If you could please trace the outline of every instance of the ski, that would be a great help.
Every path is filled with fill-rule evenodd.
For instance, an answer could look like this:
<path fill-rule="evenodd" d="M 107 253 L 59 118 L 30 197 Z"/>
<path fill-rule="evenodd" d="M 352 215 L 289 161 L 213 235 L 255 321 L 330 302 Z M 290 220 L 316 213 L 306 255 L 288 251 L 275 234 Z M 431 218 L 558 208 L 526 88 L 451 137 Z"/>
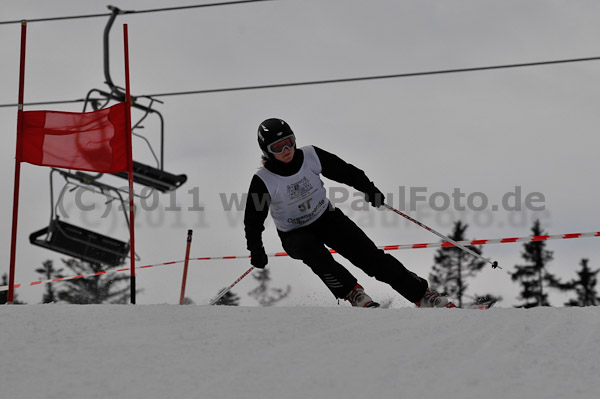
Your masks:
<path fill-rule="evenodd" d="M 466 304 L 462 304 L 464 305 L 460 307 L 451 302 L 448 303 L 447 308 L 452 308 L 471 309 L 486 310 L 492 307 L 498 301 L 495 299 L 491 299 L 493 300 L 489 300 L 477 301 L 472 303 Z"/>

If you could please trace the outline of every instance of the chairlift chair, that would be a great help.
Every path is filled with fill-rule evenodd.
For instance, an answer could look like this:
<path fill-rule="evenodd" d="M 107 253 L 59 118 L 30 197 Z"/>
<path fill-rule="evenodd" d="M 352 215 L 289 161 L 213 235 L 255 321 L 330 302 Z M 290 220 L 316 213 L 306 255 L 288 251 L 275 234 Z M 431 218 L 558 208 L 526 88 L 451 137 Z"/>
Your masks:
<path fill-rule="evenodd" d="M 178 175 L 164 171 L 164 120 L 161 114 L 157 110 L 152 107 L 155 102 L 162 102 L 156 99 L 145 96 L 139 97 L 131 96 L 131 107 L 140 110 L 145 113 L 138 122 L 132 127 L 132 131 L 139 127 L 142 121 L 150 114 L 157 115 L 160 121 L 160 161 L 157 157 L 148 140 L 144 137 L 134 132 L 133 135 L 144 140 L 148 146 L 157 163 L 157 167 L 134 161 L 133 166 L 134 175 L 133 178 L 134 183 L 150 187 L 164 193 L 176 189 L 186 182 L 187 177 L 184 173 Z M 109 92 L 97 89 L 93 89 L 89 91 L 85 99 L 83 112 L 85 113 L 88 103 L 96 110 L 106 107 L 110 101 L 125 101 L 125 94 L 124 90 L 114 84 L 110 75 L 109 64 L 109 36 L 110 30 L 116 18 L 122 11 L 116 7 L 108 6 L 112 13 L 105 28 L 103 38 L 104 72 L 106 83 L 110 88 Z M 101 103 L 100 99 L 91 99 L 92 92 L 100 95 L 104 101 Z M 127 173 L 122 172 L 113 174 L 119 177 L 127 179 Z M 149 100 L 149 104 L 145 105 L 139 102 L 143 99 Z"/>
<path fill-rule="evenodd" d="M 30 235 L 30 243 L 34 245 L 38 246 L 95 264 L 103 264 L 111 266 L 117 266 L 124 263 L 129 249 L 129 244 L 88 230 L 65 222 L 57 218 L 51 220 L 49 226 L 35 232 Z M 46 238 L 39 238 L 43 236 Z"/>
<path fill-rule="evenodd" d="M 164 160 L 164 121 L 162 115 L 156 110 L 152 108 L 152 103 L 159 100 L 153 99 L 149 99 L 150 103 L 148 106 L 135 102 L 132 97 L 132 107 L 140 110 L 145 113 L 132 128 L 133 135 L 145 141 L 156 162 L 157 167 L 133 161 L 134 183 L 152 188 L 164 193 L 175 190 L 187 181 L 187 176 L 184 174 L 177 175 L 163 170 Z M 158 116 L 160 121 L 160 158 L 157 156 L 149 142 L 144 136 L 135 133 L 135 129 L 138 128 L 149 114 L 154 114 Z M 84 104 L 84 113 L 89 103 L 94 110 L 103 109 L 112 100 L 117 100 L 121 97 L 113 91 L 109 93 L 98 89 L 91 89 L 87 95 Z M 126 179 L 128 178 L 127 172 L 118 172 L 113 175 Z M 93 93 L 103 97 L 105 101 L 100 106 L 98 98 L 92 98 Z M 101 174 L 94 178 L 99 178 Z"/>
<path fill-rule="evenodd" d="M 129 252 L 129 243 L 70 224 L 60 219 L 54 205 L 52 173 L 59 172 L 67 181 L 57 201 L 57 207 L 62 201 L 66 189 L 71 185 L 84 188 L 93 187 L 94 189 L 112 199 L 120 199 L 128 226 L 129 222 L 125 208 L 125 204 L 119 192 L 112 187 L 96 182 L 92 176 L 80 172 L 74 173 L 52 168 L 50 176 L 51 200 L 51 216 L 49 225 L 31 234 L 29 238 L 31 244 L 38 246 L 92 263 L 102 264 L 110 266 L 117 266 L 123 264 Z M 111 191 L 116 192 L 117 197 L 109 195 Z M 77 181 L 86 185 L 80 186 Z"/>

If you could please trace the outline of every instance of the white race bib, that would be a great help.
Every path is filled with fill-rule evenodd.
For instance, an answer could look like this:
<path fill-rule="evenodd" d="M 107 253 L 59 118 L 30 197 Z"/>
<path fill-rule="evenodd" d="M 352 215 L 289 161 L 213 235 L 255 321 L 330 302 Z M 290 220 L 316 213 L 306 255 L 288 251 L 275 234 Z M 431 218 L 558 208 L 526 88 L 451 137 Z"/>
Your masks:
<path fill-rule="evenodd" d="M 300 147 L 304 154 L 304 161 L 299 171 L 291 176 L 282 176 L 271 172 L 264 167 L 258 170 L 256 174 L 264 181 L 271 198 L 270 213 L 278 230 L 285 232 L 310 224 L 320 217 L 328 207 L 328 201 L 325 188 L 320 176 L 322 166 L 313 146 Z"/>

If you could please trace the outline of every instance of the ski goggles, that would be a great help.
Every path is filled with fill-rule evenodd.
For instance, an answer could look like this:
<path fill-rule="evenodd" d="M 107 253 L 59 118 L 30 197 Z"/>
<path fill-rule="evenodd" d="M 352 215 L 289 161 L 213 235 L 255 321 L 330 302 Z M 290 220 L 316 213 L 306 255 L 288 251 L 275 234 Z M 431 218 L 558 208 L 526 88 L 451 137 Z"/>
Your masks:
<path fill-rule="evenodd" d="M 286 148 L 290 149 L 294 148 L 295 142 L 295 137 L 292 133 L 292 135 L 282 138 L 272 143 L 267 146 L 268 151 L 273 154 L 279 154 L 283 153 Z"/>

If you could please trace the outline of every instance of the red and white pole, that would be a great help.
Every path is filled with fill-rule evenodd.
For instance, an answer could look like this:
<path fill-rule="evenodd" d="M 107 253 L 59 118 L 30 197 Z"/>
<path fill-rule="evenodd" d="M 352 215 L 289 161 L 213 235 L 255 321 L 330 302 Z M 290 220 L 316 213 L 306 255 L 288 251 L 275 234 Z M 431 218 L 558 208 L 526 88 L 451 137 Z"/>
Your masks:
<path fill-rule="evenodd" d="M 219 292 L 215 298 L 211 300 L 209 304 L 212 305 L 216 304 L 219 300 L 220 299 L 226 294 L 238 283 L 245 277 L 254 270 L 253 266 L 249 269 L 228 287 L 224 288 L 221 292 Z"/>

